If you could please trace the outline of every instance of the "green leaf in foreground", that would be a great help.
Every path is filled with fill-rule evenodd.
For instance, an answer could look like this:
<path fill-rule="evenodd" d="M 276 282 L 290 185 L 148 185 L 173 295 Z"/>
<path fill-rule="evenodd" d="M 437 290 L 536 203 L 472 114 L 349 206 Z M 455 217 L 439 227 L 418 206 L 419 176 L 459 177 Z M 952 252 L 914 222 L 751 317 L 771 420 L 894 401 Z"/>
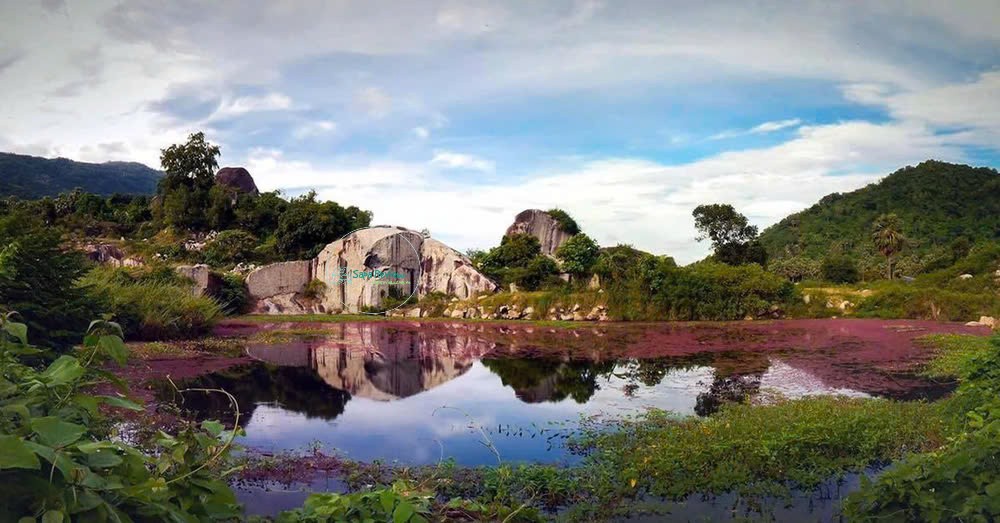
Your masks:
<path fill-rule="evenodd" d="M 5 435 L 0 437 L 0 470 L 13 468 L 36 469 L 40 467 L 39 461 L 33 452 L 25 445 L 23 441 L 14 436 Z"/>
<path fill-rule="evenodd" d="M 38 436 L 41 443 L 49 446 L 58 448 L 63 447 L 78 440 L 88 430 L 84 426 L 63 421 L 56 417 L 52 416 L 46 416 L 48 417 L 36 418 L 31 421 L 31 428 Z"/>

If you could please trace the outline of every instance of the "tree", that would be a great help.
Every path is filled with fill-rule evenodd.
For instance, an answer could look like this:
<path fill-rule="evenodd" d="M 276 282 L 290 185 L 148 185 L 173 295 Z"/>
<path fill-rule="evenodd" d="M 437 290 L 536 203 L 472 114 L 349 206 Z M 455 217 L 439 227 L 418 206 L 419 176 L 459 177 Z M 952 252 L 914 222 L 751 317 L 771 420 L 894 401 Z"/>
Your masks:
<path fill-rule="evenodd" d="M 893 257 L 903 249 L 906 243 L 906 239 L 901 230 L 901 222 L 897 215 L 893 213 L 881 215 L 872 223 L 872 239 L 876 248 L 886 259 L 888 280 L 893 280 Z"/>
<path fill-rule="evenodd" d="M 488 272 L 508 268 L 525 267 L 537 256 L 541 254 L 541 245 L 537 238 L 529 234 L 511 234 L 503 237 L 500 246 L 492 248 L 482 259 L 482 268 Z"/>
<path fill-rule="evenodd" d="M 207 211 L 210 205 L 210 192 L 214 184 L 214 175 L 218 165 L 217 159 L 221 148 L 206 141 L 202 131 L 190 135 L 186 143 L 173 145 L 161 151 L 161 166 L 165 173 L 159 184 L 158 191 L 161 200 L 158 210 L 159 216 L 165 224 L 185 229 L 203 229 L 207 224 Z"/>
<path fill-rule="evenodd" d="M 599 248 L 596 242 L 584 233 L 580 233 L 571 237 L 558 248 L 556 252 L 556 256 L 562 263 L 562 269 L 575 277 L 579 277 L 590 274 L 598 258 L 599 252 Z"/>
<path fill-rule="evenodd" d="M 952 255 L 952 264 L 968 256 L 971 250 L 971 242 L 966 236 L 960 236 L 951 242 L 950 248 Z"/>
<path fill-rule="evenodd" d="M 710 204 L 697 206 L 692 213 L 695 219 L 695 225 L 699 232 L 698 241 L 711 240 L 715 256 L 718 261 L 731 265 L 741 265 L 751 263 L 757 263 L 763 266 L 766 262 L 766 252 L 758 240 L 758 228 L 750 224 L 745 216 L 739 213 L 730 204 Z"/>
<path fill-rule="evenodd" d="M 65 352 L 79 341 L 90 321 L 100 313 L 101 308 L 76 282 L 86 271 L 85 259 L 79 252 L 63 250 L 60 230 L 45 224 L 38 217 L 20 213 L 0 218 L 0 304 L 7 312 L 16 311 L 29 327 L 29 342 Z"/>
<path fill-rule="evenodd" d="M 821 271 L 824 279 L 836 283 L 854 283 L 858 281 L 860 277 L 859 271 L 856 263 L 854 259 L 845 255 L 831 255 L 824 259 L 821 266 Z"/>
<path fill-rule="evenodd" d="M 321 202 L 317 200 L 315 190 L 291 200 L 278 218 L 275 234 L 278 252 L 284 256 L 302 259 L 315 257 L 326 244 L 336 240 L 350 231 L 369 226 L 372 217 L 371 213 L 352 206 L 345 209 L 336 203 L 331 201 Z"/>
<path fill-rule="evenodd" d="M 258 243 L 257 239 L 251 234 L 245 231 L 237 229 L 223 231 L 205 247 L 203 253 L 206 261 L 215 266 L 219 266 L 248 261 L 252 258 L 254 250 Z"/>

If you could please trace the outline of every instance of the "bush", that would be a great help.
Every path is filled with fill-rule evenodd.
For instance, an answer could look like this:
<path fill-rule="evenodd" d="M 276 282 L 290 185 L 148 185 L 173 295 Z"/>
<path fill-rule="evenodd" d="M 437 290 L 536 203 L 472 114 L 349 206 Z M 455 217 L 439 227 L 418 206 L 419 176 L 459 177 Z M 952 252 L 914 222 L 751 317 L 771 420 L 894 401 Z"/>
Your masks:
<path fill-rule="evenodd" d="M 557 208 L 554 208 L 546 211 L 558 224 L 560 230 L 568 234 L 573 235 L 580 233 L 581 229 L 575 220 L 565 211 Z"/>
<path fill-rule="evenodd" d="M 597 260 L 599 253 L 599 248 L 596 242 L 585 234 L 580 233 L 575 235 L 562 244 L 556 251 L 556 255 L 562 263 L 562 269 L 576 277 L 583 277 L 590 274 Z"/>
<path fill-rule="evenodd" d="M 182 429 L 175 435 L 159 432 L 155 441 L 147 442 L 145 451 L 111 434 L 108 428 L 113 426 L 102 414 L 111 408 L 141 411 L 143 407 L 121 396 L 94 395 L 93 385 L 121 379 L 99 368 L 109 361 L 124 364 L 128 350 L 120 338 L 121 333 L 114 324 L 97 323 L 84 339 L 79 358 L 64 354 L 42 370 L 27 364 L 21 359 L 40 351 L 27 346 L 28 327 L 0 317 L 0 367 L 3 371 L 4 416 L 0 428 L 0 482 L 4 491 L 0 499 L 0 521 L 236 521 L 243 515 L 232 491 L 227 484 L 223 467 L 236 432 L 225 432 L 220 422 L 205 422 L 199 427 L 181 422 Z"/>
<path fill-rule="evenodd" d="M 124 269 L 100 267 L 94 269 L 82 279 L 83 284 L 89 287 L 93 295 L 104 302 L 122 327 L 127 336 L 145 340 L 193 337 L 208 332 L 222 313 L 220 306 L 210 298 L 192 295 L 188 284 L 181 282 L 178 276 L 167 277 L 162 269 L 134 274 Z"/>
<path fill-rule="evenodd" d="M 44 225 L 40 219 L 17 213 L 0 219 L 0 308 L 16 311 L 30 328 L 31 342 L 63 352 L 79 341 L 91 318 L 102 311 L 103 306 L 75 283 L 86 271 L 86 261 L 80 253 L 62 250 L 60 229 Z"/>
<path fill-rule="evenodd" d="M 205 261 L 209 264 L 216 267 L 249 261 L 253 258 L 255 249 L 258 245 L 257 238 L 245 231 L 237 229 L 233 229 L 220 232 L 217 237 L 204 248 L 203 253 Z"/>
<path fill-rule="evenodd" d="M 223 312 L 228 315 L 235 315 L 243 313 L 247 307 L 249 297 L 243 277 L 237 274 L 231 273 L 225 273 L 220 275 L 221 285 L 213 296 L 219 304 Z"/>
<path fill-rule="evenodd" d="M 836 283 L 855 283 L 861 278 L 856 264 L 854 260 L 848 256 L 842 255 L 833 255 L 824 259 L 821 266 L 821 272 L 824 279 Z"/>

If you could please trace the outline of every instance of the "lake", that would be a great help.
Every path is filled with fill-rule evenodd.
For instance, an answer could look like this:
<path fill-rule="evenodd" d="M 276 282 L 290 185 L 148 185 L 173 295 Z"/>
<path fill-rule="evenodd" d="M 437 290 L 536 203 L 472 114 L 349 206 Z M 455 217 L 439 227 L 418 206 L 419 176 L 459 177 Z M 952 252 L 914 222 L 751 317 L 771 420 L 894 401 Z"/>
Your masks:
<path fill-rule="evenodd" d="M 827 394 L 932 400 L 948 393 L 953 386 L 922 379 L 915 371 L 931 354 L 914 338 L 933 332 L 980 332 L 957 324 L 911 321 L 833 319 L 760 322 L 617 324 L 589 324 L 568 328 L 521 324 L 410 322 L 223 324 L 217 333 L 226 336 L 297 330 L 300 335 L 276 336 L 268 342 L 247 342 L 244 349 L 251 361 L 179 382 L 180 387 L 224 388 L 237 398 L 246 435 L 239 443 L 262 452 L 300 451 L 317 447 L 350 459 L 396 461 L 407 464 L 432 464 L 448 457 L 463 465 L 495 464 L 497 460 L 572 463 L 579 458 L 565 442 L 582 423 L 600 424 L 658 407 L 682 415 L 708 416 L 727 402 Z M 199 418 L 235 419 L 226 396 L 185 393 L 183 407 Z M 176 400 L 171 388 L 160 385 L 160 399 Z"/>

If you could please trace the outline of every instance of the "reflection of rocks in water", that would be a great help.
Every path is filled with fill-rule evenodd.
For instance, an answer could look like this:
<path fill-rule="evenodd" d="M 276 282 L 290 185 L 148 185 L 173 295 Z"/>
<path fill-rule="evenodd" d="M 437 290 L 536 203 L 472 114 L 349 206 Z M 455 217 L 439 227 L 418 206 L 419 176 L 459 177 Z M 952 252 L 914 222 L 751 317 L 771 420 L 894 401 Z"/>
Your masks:
<path fill-rule="evenodd" d="M 262 363 L 252 363 L 199 377 L 177 384 L 181 390 L 188 388 L 223 389 L 235 397 L 240 411 L 240 426 L 246 426 L 258 404 L 277 404 L 288 410 L 303 413 L 310 417 L 318 417 L 330 420 L 342 414 L 347 403 L 351 397 L 347 392 L 330 387 L 309 368 L 275 366 Z M 235 416 L 228 396 L 219 393 L 187 392 L 183 394 L 183 404 L 168 383 L 160 385 L 159 398 L 175 400 L 182 408 L 194 411 L 200 419 L 219 419 L 231 423 Z"/>
<path fill-rule="evenodd" d="M 570 361 L 566 362 L 549 359 L 483 359 L 482 364 L 500 377 L 503 384 L 513 388 L 518 398 L 527 403 L 557 402 L 569 397 L 578 403 L 586 403 L 599 388 L 598 378 L 609 376 L 615 367 L 615 362 Z"/>
<path fill-rule="evenodd" d="M 249 346 L 248 352 L 251 356 L 275 364 L 309 366 L 331 387 L 348 392 L 354 396 L 384 401 L 408 397 L 450 381 L 468 371 L 477 357 L 494 346 L 466 335 L 432 336 L 418 331 L 404 330 L 373 324 L 344 324 L 330 331 L 330 335 L 320 338 L 276 345 Z"/>

